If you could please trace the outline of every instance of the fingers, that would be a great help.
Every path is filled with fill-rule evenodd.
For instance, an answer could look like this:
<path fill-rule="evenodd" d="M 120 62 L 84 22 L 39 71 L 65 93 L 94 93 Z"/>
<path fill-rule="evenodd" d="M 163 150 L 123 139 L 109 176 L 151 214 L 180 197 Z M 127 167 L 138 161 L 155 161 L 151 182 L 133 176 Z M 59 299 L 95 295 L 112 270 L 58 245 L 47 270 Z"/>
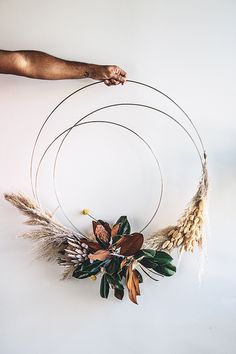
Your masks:
<path fill-rule="evenodd" d="M 122 84 L 124 84 L 127 79 L 126 77 L 122 76 L 119 74 L 114 74 L 111 80 L 117 81 Z"/>
<path fill-rule="evenodd" d="M 108 86 L 112 86 L 112 84 L 111 80 L 105 80 L 104 83 Z"/>
<path fill-rule="evenodd" d="M 104 80 L 105 85 L 110 86 L 111 86 L 111 84 L 109 80 Z"/>
<path fill-rule="evenodd" d="M 124 70 L 119 67 L 115 67 L 114 73 L 112 79 L 114 79 L 118 81 L 123 84 L 127 79 L 127 74 Z"/>
<path fill-rule="evenodd" d="M 117 79 L 112 79 L 110 80 L 112 84 L 113 85 L 117 85 L 121 83 L 119 79 L 115 80 Z"/>
<path fill-rule="evenodd" d="M 104 81 L 105 85 L 109 86 L 113 85 L 117 85 L 122 84 L 122 85 L 126 82 L 127 78 L 127 74 L 124 70 L 117 66 L 106 66 L 107 70 L 106 77 Z"/>
<path fill-rule="evenodd" d="M 117 79 L 118 80 L 114 79 L 110 79 L 108 80 L 104 80 L 104 83 L 108 86 L 116 85 L 123 84 L 123 82 L 121 82 L 121 81 Z"/>
<path fill-rule="evenodd" d="M 123 69 L 119 68 L 120 70 L 120 75 L 126 78 L 127 76 L 127 74 Z"/>
<path fill-rule="evenodd" d="M 127 79 L 127 75 L 126 72 L 118 67 L 113 67 L 111 71 L 110 69 L 109 76 L 104 82 L 107 86 L 116 85 L 122 84 L 123 85 Z"/>

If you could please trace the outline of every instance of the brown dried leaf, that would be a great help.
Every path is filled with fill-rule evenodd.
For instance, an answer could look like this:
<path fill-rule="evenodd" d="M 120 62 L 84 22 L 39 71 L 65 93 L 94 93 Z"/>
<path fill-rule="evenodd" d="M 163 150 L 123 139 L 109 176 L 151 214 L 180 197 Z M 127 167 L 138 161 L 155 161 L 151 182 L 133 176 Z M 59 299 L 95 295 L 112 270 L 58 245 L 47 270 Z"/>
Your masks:
<path fill-rule="evenodd" d="M 122 300 L 124 295 L 124 290 L 123 289 L 119 289 L 115 288 L 114 290 L 114 294 L 117 299 Z"/>
<path fill-rule="evenodd" d="M 121 270 L 124 266 L 125 268 L 126 263 L 127 265 L 128 260 L 125 258 L 121 261 L 120 268 Z"/>
<path fill-rule="evenodd" d="M 110 228 L 109 224 L 104 222 L 100 221 L 97 222 L 93 221 L 93 227 L 94 233 L 97 238 L 104 243 L 109 243 L 110 239 Z"/>
<path fill-rule="evenodd" d="M 112 228 L 111 233 L 112 237 L 116 236 L 119 230 L 120 226 L 119 222 L 118 224 L 115 224 Z"/>
<path fill-rule="evenodd" d="M 85 240 L 87 241 L 83 243 L 86 243 L 88 245 L 89 249 L 93 250 L 91 251 L 96 251 L 101 249 L 101 247 L 97 242 L 89 241 Z"/>
<path fill-rule="evenodd" d="M 137 296 L 138 295 L 140 295 L 139 280 L 139 279 L 138 275 L 137 270 L 133 270 L 133 280 L 135 287 Z"/>
<path fill-rule="evenodd" d="M 130 235 L 124 235 L 119 239 L 115 245 L 116 248 L 120 248 L 120 254 L 121 254 L 125 256 L 129 256 L 133 255 L 141 249 L 144 239 L 142 234 L 138 233 L 134 233 Z"/>
<path fill-rule="evenodd" d="M 137 295 L 140 295 L 139 285 L 137 273 L 135 270 L 132 270 L 132 265 L 131 263 L 127 270 L 126 275 L 126 285 L 127 287 L 130 300 L 134 303 L 137 304 L 137 298 L 136 300 Z"/>
<path fill-rule="evenodd" d="M 88 257 L 90 260 L 98 260 L 103 261 L 108 258 L 110 257 L 110 252 L 107 250 L 99 250 L 97 251 L 93 254 L 89 254 Z"/>

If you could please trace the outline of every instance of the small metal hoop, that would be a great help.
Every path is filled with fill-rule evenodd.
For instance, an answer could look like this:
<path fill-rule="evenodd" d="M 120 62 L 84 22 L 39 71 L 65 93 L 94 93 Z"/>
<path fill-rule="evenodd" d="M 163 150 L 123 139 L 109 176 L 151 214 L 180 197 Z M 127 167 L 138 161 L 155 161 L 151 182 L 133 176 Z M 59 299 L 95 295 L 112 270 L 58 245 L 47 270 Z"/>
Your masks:
<path fill-rule="evenodd" d="M 58 205 L 62 212 L 64 216 L 67 220 L 76 230 L 78 232 L 84 236 L 82 231 L 81 231 L 75 226 L 67 215 L 65 211 L 59 198 L 58 193 L 56 186 L 56 169 L 59 156 L 61 150 L 66 139 L 69 135 L 69 134 L 74 128 L 82 126 L 96 123 L 100 123 L 112 125 L 120 127 L 132 133 L 133 134 L 143 142 L 148 148 L 154 158 L 156 164 L 160 175 L 160 179 L 161 183 L 160 188 L 160 194 L 159 199 L 153 214 L 147 223 L 140 231 L 140 233 L 144 231 L 149 225 L 152 221 L 156 215 L 160 207 L 163 195 L 163 188 L 164 186 L 163 177 L 159 161 L 156 155 L 149 144 L 138 134 L 133 130 L 125 126 L 115 122 L 107 121 L 98 120 L 94 121 L 91 121 L 79 123 L 71 127 L 69 131 L 67 132 L 59 146 L 57 151 L 54 163 L 53 174 L 53 182 L 54 190 Z"/>

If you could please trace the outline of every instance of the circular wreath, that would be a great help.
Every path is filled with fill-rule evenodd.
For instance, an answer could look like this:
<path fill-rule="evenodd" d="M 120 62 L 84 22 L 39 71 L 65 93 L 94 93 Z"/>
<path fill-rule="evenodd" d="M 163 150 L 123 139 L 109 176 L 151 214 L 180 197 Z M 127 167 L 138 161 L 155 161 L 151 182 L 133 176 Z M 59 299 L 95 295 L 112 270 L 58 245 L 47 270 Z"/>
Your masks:
<path fill-rule="evenodd" d="M 61 133 L 50 143 L 42 155 L 34 175 L 33 167 L 35 152 L 41 133 L 47 122 L 56 110 L 61 105 L 72 96 L 83 90 L 100 83 L 98 82 L 87 85 L 75 91 L 60 102 L 47 117 L 38 134 L 33 149 L 31 161 L 31 182 L 35 200 L 20 194 L 5 194 L 6 199 L 28 217 L 26 224 L 37 227 L 21 236 L 31 239 L 37 243 L 39 255 L 48 260 L 56 260 L 64 269 L 62 278 L 74 277 L 78 279 L 89 278 L 93 280 L 100 278 L 100 295 L 104 298 L 108 297 L 111 288 L 116 298 L 123 300 L 125 285 L 127 288 L 129 297 L 132 302 L 137 304 L 137 298 L 140 294 L 140 288 L 139 284 L 143 282 L 141 271 L 152 279 L 158 281 L 160 276 L 171 276 L 176 272 L 176 268 L 172 263 L 173 259 L 169 254 L 175 249 L 179 249 L 180 254 L 186 251 L 193 252 L 196 245 L 202 249 L 204 216 L 208 187 L 208 181 L 206 155 L 201 138 L 194 124 L 187 114 L 175 101 L 159 90 L 146 84 L 135 81 L 127 80 L 132 84 L 141 85 L 164 96 L 174 104 L 185 116 L 194 128 L 200 148 L 194 138 L 182 124 L 173 117 L 155 107 L 133 103 L 118 103 L 107 106 L 101 107 L 87 114 L 72 126 Z M 116 125 L 129 130 L 145 143 L 153 155 L 161 174 L 159 162 L 151 147 L 144 139 L 131 129 L 115 122 L 99 121 L 81 122 L 86 118 L 99 111 L 112 107 L 123 105 L 139 106 L 157 111 L 176 122 L 190 138 L 196 149 L 201 162 L 202 170 L 201 178 L 196 192 L 175 225 L 159 230 L 144 240 L 143 232 L 154 218 L 160 206 L 163 189 L 163 181 L 161 176 L 161 191 L 156 210 L 149 221 L 140 232 L 132 232 L 127 216 L 122 216 L 112 225 L 103 220 L 96 220 L 87 209 L 82 210 L 82 214 L 90 216 L 92 220 L 93 235 L 88 236 L 76 228 L 75 229 L 66 227 L 57 221 L 52 214 L 44 210 L 40 205 L 37 191 L 38 173 L 43 160 L 49 149 L 59 137 L 64 136 L 56 154 L 53 171 L 54 181 L 56 174 L 56 165 L 59 153 L 66 138 L 73 129 L 83 124 L 100 123 L 107 123 Z M 63 209 L 55 188 L 58 205 L 69 222 L 74 226 Z"/>

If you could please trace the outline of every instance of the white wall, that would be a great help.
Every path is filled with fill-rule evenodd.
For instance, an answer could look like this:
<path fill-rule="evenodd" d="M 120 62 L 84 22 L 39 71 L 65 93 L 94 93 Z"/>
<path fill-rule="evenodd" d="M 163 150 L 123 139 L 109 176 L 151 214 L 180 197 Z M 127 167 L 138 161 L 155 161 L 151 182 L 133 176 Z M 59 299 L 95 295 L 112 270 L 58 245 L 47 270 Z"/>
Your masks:
<path fill-rule="evenodd" d="M 125 298 L 121 303 L 111 298 L 106 301 L 99 297 L 98 282 L 72 280 L 61 283 L 58 266 L 35 260 L 31 252 L 31 243 L 15 237 L 28 228 L 22 224 L 24 218 L 1 198 L 0 206 L 1 224 L 1 267 L 0 316 L 1 354 L 92 353 L 100 354 L 110 352 L 139 354 L 143 352 L 169 354 L 230 354 L 236 351 L 235 329 L 236 299 L 234 248 L 236 246 L 234 217 L 235 207 L 235 111 L 233 104 L 235 93 L 235 1 L 183 1 L 107 1 L 58 1 L 0 0 L 0 48 L 5 49 L 36 49 L 69 59 L 92 62 L 117 64 L 127 70 L 130 78 L 152 84 L 173 97 L 191 116 L 198 127 L 207 147 L 210 172 L 210 218 L 211 230 L 208 245 L 209 257 L 201 287 L 198 283 L 198 256 L 184 255 L 176 276 L 156 283 L 145 278 L 138 307 Z M 148 151 L 133 137 L 115 127 L 90 126 L 74 132 L 63 150 L 58 168 L 58 187 L 66 209 L 74 222 L 88 232 L 90 225 L 78 212 L 88 206 L 95 215 L 113 221 L 123 213 L 129 214 L 134 230 L 146 222 L 154 207 L 158 193 L 159 179 Z M 21 191 L 31 194 L 29 175 L 29 161 L 34 139 L 46 115 L 63 97 L 90 81 L 66 81 L 50 82 L 0 75 L 0 105 L 1 127 L 0 149 L 1 177 L 0 192 Z M 194 192 L 199 174 L 199 162 L 192 146 L 180 130 L 161 116 L 144 110 L 121 108 L 98 114 L 97 119 L 108 119 L 127 124 L 147 139 L 159 154 L 165 179 L 165 195 L 160 213 L 147 231 L 147 234 L 174 221 Z M 144 89 L 127 84 L 123 87 L 108 88 L 98 85 L 71 100 L 55 115 L 42 136 L 39 146 L 39 153 L 57 132 L 73 123 L 82 113 L 104 104 L 123 101 L 141 102 L 156 105 L 180 117 L 170 104 Z M 50 178 L 52 162 L 50 154 L 40 176 L 39 193 L 44 206 L 52 209 L 56 206 Z"/>

